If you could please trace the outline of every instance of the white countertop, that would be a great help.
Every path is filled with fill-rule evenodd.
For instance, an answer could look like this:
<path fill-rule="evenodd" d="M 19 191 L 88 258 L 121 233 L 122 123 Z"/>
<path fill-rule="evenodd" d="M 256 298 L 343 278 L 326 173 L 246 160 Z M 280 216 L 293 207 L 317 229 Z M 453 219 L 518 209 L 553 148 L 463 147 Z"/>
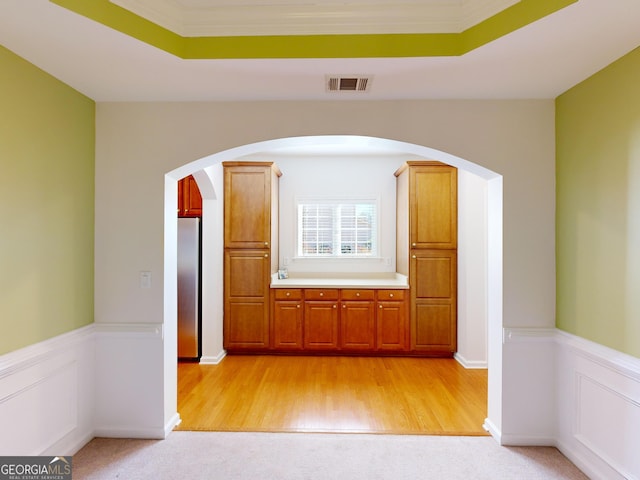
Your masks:
<path fill-rule="evenodd" d="M 409 289 L 407 276 L 398 273 L 392 274 L 362 274 L 357 276 L 353 275 L 339 275 L 325 274 L 311 275 L 305 274 L 304 276 L 296 274 L 291 275 L 286 279 L 277 279 L 277 273 L 272 275 L 271 282 L 271 288 L 365 288 L 388 289 Z"/>

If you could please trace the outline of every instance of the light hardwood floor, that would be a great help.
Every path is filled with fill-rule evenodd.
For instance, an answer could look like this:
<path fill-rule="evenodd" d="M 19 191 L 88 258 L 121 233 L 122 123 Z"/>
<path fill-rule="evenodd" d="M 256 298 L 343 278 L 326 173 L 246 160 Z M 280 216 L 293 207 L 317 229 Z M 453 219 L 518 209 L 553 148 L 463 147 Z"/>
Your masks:
<path fill-rule="evenodd" d="M 183 420 L 177 430 L 301 432 L 330 432 L 451 435 L 485 435 L 482 425 L 487 413 L 487 370 L 466 370 L 453 359 L 390 357 L 292 356 L 234 356 L 226 356 L 219 365 L 200 365 L 196 363 L 178 363 L 178 410 Z"/>

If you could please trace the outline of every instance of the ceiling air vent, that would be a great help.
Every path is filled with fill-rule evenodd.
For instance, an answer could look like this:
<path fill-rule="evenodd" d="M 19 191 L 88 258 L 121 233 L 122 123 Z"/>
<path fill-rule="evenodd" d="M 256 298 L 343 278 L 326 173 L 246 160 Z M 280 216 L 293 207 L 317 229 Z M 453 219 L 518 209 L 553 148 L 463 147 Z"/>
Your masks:
<path fill-rule="evenodd" d="M 361 76 L 345 75 L 343 76 L 327 76 L 327 90 L 331 92 L 347 91 L 358 92 L 368 92 L 371 84 L 371 76 Z"/>

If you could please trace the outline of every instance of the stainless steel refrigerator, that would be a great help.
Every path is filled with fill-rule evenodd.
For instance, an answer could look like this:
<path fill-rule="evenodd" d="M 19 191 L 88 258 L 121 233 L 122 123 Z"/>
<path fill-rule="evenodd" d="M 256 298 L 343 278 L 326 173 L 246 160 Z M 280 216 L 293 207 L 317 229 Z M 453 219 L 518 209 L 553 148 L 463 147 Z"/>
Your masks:
<path fill-rule="evenodd" d="M 178 358 L 188 360 L 199 360 L 201 353 L 200 290 L 200 255 L 201 251 L 200 244 L 200 218 L 178 218 L 178 253 L 177 258 L 178 282 Z"/>

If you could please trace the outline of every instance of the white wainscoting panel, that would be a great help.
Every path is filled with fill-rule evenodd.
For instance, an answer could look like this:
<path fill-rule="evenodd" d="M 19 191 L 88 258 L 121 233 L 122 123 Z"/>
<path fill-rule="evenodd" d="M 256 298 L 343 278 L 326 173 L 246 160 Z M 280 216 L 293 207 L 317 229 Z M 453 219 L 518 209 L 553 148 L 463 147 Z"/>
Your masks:
<path fill-rule="evenodd" d="M 640 391 L 640 360 L 559 330 L 556 336 L 558 346 L 557 365 L 557 388 L 558 418 L 557 447 L 593 479 L 621 479 L 635 480 L 640 479 Z"/>
<path fill-rule="evenodd" d="M 93 326 L 88 326 L 18 350 L 0 357 L 0 451 L 4 455 L 72 455 L 93 437 L 93 410 L 94 396 L 93 371 L 94 367 Z"/>
<path fill-rule="evenodd" d="M 96 370 L 95 435 L 106 437 L 141 438 L 164 438 L 180 420 L 177 414 L 169 420 L 169 425 L 164 425 L 164 363 L 163 324 L 96 323 Z"/>
<path fill-rule="evenodd" d="M 498 438 L 491 427 L 490 432 L 504 445 L 531 445 L 550 446 L 555 445 L 555 344 L 555 328 L 505 328 L 503 332 L 502 393 L 502 427 Z"/>

